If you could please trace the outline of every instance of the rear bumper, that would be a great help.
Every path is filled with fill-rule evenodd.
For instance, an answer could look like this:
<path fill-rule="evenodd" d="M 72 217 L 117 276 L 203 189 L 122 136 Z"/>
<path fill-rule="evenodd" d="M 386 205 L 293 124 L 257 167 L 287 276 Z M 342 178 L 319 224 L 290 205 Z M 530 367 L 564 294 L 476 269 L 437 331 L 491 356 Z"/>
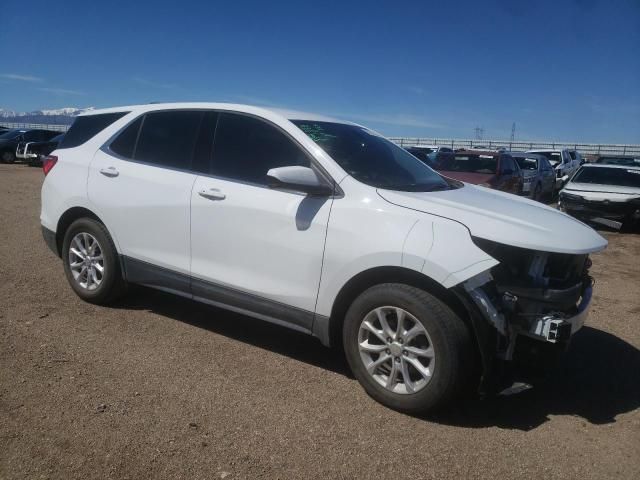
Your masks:
<path fill-rule="evenodd" d="M 57 244 L 55 231 L 54 232 L 43 226 L 41 227 L 44 240 L 49 249 L 54 252 L 56 256 L 60 256 Z"/>

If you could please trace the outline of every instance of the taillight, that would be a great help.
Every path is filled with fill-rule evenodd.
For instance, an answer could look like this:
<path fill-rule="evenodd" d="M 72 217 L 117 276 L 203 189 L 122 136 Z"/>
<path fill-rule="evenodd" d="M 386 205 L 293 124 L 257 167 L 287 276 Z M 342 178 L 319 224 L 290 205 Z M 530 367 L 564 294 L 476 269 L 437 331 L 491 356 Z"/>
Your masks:
<path fill-rule="evenodd" d="M 45 176 L 48 174 L 58 161 L 58 157 L 53 155 L 48 155 L 50 156 L 45 157 L 42 164 L 42 168 Z"/>

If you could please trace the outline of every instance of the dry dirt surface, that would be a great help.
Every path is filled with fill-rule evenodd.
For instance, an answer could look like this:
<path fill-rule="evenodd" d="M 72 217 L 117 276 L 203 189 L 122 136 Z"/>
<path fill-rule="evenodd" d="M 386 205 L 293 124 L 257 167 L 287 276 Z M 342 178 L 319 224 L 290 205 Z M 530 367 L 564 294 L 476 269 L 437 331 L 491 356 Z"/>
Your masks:
<path fill-rule="evenodd" d="M 38 216 L 42 171 L 20 165 L 0 165 L 0 479 L 215 478 L 345 479 L 362 478 L 480 478 L 503 479 L 521 478 L 640 479 L 640 235 L 607 234 L 610 248 L 593 257 L 596 292 L 589 323 L 575 338 L 565 362 L 547 383 L 518 395 L 481 401 L 471 401 L 430 417 L 416 418 L 391 411 L 371 400 L 349 373 L 342 357 L 303 335 L 165 294 L 140 288 L 113 309 L 82 303 L 67 285 L 60 260 L 49 251 L 42 240 Z"/>

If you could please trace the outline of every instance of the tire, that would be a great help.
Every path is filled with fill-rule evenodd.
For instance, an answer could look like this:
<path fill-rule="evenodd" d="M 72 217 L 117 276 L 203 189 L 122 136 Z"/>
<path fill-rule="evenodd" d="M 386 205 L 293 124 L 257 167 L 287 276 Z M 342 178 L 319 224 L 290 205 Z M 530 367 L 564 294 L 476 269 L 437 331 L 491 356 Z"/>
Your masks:
<path fill-rule="evenodd" d="M 90 303 L 105 305 L 112 303 L 125 291 L 125 282 L 122 276 L 118 254 L 112 239 L 105 226 L 93 219 L 87 218 L 80 218 L 72 223 L 65 233 L 63 243 L 61 255 L 67 280 L 74 291 L 80 298 Z M 96 276 L 89 274 L 92 266 Z M 97 248 L 93 247 L 93 241 L 97 242 Z M 95 260 L 87 259 L 85 253 Z M 102 260 L 100 265 L 99 257 L 101 253 Z M 99 266 L 102 266 L 102 273 L 99 272 Z M 72 252 L 72 248 L 81 255 Z M 86 268 L 83 276 L 82 267 Z M 72 266 L 71 262 L 80 266 Z M 81 260 L 82 256 L 86 260 Z"/>
<path fill-rule="evenodd" d="M 11 164 L 14 163 L 16 158 L 14 153 L 10 150 L 6 150 L 0 153 L 0 159 L 1 159 L 3 163 L 7 163 Z"/>
<path fill-rule="evenodd" d="M 447 306 L 429 293 L 409 285 L 389 283 L 371 287 L 356 298 L 346 314 L 343 330 L 343 344 L 346 357 L 354 375 L 370 396 L 387 407 L 411 414 L 423 413 L 438 408 L 468 387 L 473 373 L 473 350 L 470 333 L 463 321 Z M 404 334 L 398 335 L 390 343 L 379 336 L 383 326 L 377 313 L 381 312 L 391 330 L 397 333 L 398 307 L 404 317 Z M 390 388 L 382 383 L 388 384 L 395 363 L 398 383 Z M 427 334 L 411 338 L 405 330 L 413 331 L 422 327 Z M 431 376 L 427 379 L 414 365 L 418 358 L 423 372 L 430 372 Z M 412 355 L 414 351 L 428 352 L 430 347 L 432 357 Z M 381 346 L 390 347 L 372 354 L 361 348 L 381 350 Z M 377 334 L 365 327 L 365 319 L 373 326 Z M 391 356 L 390 360 L 382 360 L 384 355 Z M 410 377 L 406 383 L 405 373 Z M 399 346 L 403 339 L 407 342 Z"/>
<path fill-rule="evenodd" d="M 537 183 L 533 193 L 533 200 L 538 201 L 542 201 L 542 194 L 541 189 L 542 191 L 541 184 L 539 183 Z"/>

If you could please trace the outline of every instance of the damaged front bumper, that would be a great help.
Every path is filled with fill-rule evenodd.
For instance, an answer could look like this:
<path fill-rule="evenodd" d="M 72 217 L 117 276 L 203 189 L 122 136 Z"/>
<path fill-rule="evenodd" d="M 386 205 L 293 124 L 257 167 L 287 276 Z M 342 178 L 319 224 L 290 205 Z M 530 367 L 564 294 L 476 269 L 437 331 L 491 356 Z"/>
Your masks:
<path fill-rule="evenodd" d="M 588 314 L 592 296 L 592 283 L 590 278 L 572 287 L 560 290 L 516 287 L 508 289 L 495 284 L 490 274 L 486 272 L 464 283 L 463 287 L 485 320 L 494 327 L 499 334 L 506 338 L 512 339 L 512 344 L 518 335 L 524 335 L 542 341 L 553 343 L 568 342 L 571 336 L 582 327 Z M 489 290 L 494 290 L 502 296 L 496 303 L 495 295 L 490 295 Z M 511 360 L 512 349 L 506 349 L 504 359 Z M 518 308 L 519 303 L 523 303 L 523 309 Z M 538 313 L 530 312 L 538 309 Z"/>
<path fill-rule="evenodd" d="M 640 224 L 640 199 L 635 199 L 627 201 L 591 200 L 587 200 L 579 196 L 565 193 L 561 193 L 559 199 L 558 206 L 560 210 L 588 223 L 593 223 L 606 226 L 610 228 L 620 229 L 626 224 Z"/>
<path fill-rule="evenodd" d="M 589 313 L 593 290 L 593 282 L 588 273 L 590 262 L 587 255 L 560 255 L 477 242 L 479 246 L 484 247 L 502 263 L 454 287 L 454 291 L 469 312 L 470 322 L 478 342 L 483 371 L 481 393 L 493 393 L 502 389 L 516 379 L 521 371 L 544 373 L 567 347 L 572 336 L 582 328 Z"/>

